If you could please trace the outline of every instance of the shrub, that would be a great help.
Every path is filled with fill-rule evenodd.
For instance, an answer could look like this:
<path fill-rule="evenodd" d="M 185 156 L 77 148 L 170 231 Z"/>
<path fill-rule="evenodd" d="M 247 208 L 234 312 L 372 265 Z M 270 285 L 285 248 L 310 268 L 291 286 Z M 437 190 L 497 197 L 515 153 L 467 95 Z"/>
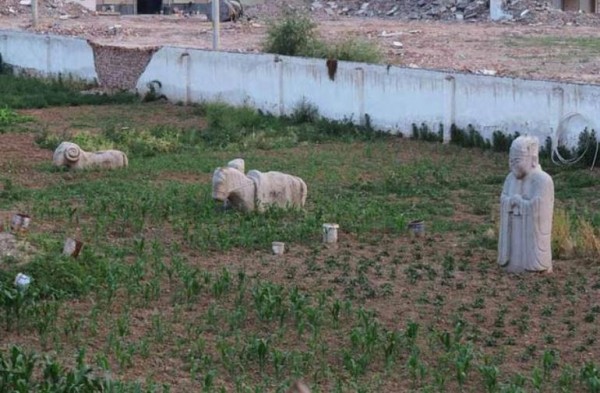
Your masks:
<path fill-rule="evenodd" d="M 421 124 L 421 126 L 417 126 L 414 122 L 412 125 L 412 139 L 419 140 L 434 142 L 443 142 L 443 127 L 440 123 L 440 128 L 438 132 L 431 131 L 428 125 L 424 123 Z"/>
<path fill-rule="evenodd" d="M 597 154 L 598 156 L 598 142 L 596 137 L 595 130 L 589 131 L 587 127 L 579 134 L 578 144 L 577 148 L 572 152 L 572 156 L 577 157 L 582 157 L 580 161 L 582 165 L 587 166 L 594 166 L 598 165 Z"/>
<path fill-rule="evenodd" d="M 316 34 L 316 25 L 309 16 L 297 11 L 287 10 L 284 14 L 282 19 L 271 23 L 267 31 L 267 36 L 262 48 L 267 52 L 291 56 L 309 56 L 315 51 L 314 46 L 317 41 Z"/>
<path fill-rule="evenodd" d="M 348 39 L 332 44 L 329 49 L 327 57 L 343 61 L 350 61 L 370 63 L 377 63 L 381 61 L 383 56 L 378 46 L 366 40 L 358 38 L 346 38 Z"/>
<path fill-rule="evenodd" d="M 552 141 L 552 137 L 547 137 L 544 145 L 540 152 L 540 158 L 556 160 L 560 157 L 579 167 L 587 167 L 598 166 L 598 158 L 600 147 L 594 130 L 589 131 L 587 127 L 579 134 L 577 147 L 570 149 L 564 145 L 560 145 L 556 148 L 558 155 L 553 150 Z"/>
<path fill-rule="evenodd" d="M 513 141 L 515 139 L 520 135 L 518 132 L 515 132 L 514 135 L 507 135 L 500 131 L 495 131 L 492 136 L 492 149 L 497 152 L 508 152 Z"/>
<path fill-rule="evenodd" d="M 309 102 L 304 98 L 296 107 L 290 117 L 290 120 L 295 124 L 309 123 L 313 123 L 319 120 L 320 118 L 319 112 L 317 107 Z"/>
<path fill-rule="evenodd" d="M 325 58 L 346 61 L 351 61 L 375 63 L 380 61 L 383 57 L 378 47 L 368 41 L 357 38 L 349 38 L 331 44 L 319 39 L 316 30 L 317 25 L 310 17 L 302 12 L 287 10 L 282 19 L 271 23 L 267 31 L 267 36 L 262 46 L 265 52 L 291 56 L 302 56 L 318 58 Z"/>
<path fill-rule="evenodd" d="M 456 144 L 460 146 L 469 148 L 476 147 L 484 149 L 490 149 L 490 141 L 483 138 L 479 132 L 470 124 L 467 126 L 467 130 L 459 129 L 454 123 L 451 127 L 451 143 Z"/>

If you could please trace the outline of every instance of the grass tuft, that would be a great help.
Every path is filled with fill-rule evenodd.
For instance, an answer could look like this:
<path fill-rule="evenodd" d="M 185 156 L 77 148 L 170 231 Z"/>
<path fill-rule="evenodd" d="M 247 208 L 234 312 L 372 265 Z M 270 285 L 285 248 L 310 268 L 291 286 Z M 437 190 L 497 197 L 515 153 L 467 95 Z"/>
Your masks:
<path fill-rule="evenodd" d="M 592 259 L 597 261 L 600 257 L 600 237 L 598 234 L 598 230 L 592 226 L 592 224 L 583 218 L 580 217 L 577 223 L 578 230 L 577 231 L 577 251 L 580 256 Z"/>
<path fill-rule="evenodd" d="M 574 248 L 574 242 L 571 231 L 571 220 L 568 213 L 564 209 L 556 208 L 553 216 L 552 239 L 552 254 L 555 259 L 565 259 L 573 256 Z"/>

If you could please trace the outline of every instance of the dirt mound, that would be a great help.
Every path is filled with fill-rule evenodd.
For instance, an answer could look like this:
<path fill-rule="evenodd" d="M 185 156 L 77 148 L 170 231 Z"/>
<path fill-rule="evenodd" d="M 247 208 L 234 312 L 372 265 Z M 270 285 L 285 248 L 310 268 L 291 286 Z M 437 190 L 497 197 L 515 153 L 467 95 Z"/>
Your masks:
<path fill-rule="evenodd" d="M 66 18 L 87 15 L 93 12 L 78 4 L 63 0 L 38 0 L 38 15 L 41 17 L 61 17 Z M 4 0 L 0 2 L 0 15 L 11 16 L 17 16 L 31 13 L 31 0 Z"/>

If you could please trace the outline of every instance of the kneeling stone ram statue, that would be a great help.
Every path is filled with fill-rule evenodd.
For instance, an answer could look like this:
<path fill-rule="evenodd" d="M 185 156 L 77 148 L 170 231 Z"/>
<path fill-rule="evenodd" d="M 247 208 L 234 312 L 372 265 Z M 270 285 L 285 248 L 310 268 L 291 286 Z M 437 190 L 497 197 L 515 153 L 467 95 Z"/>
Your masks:
<path fill-rule="evenodd" d="M 128 158 L 124 152 L 117 150 L 109 150 L 94 152 L 87 152 L 81 149 L 77 144 L 69 142 L 62 142 L 55 151 L 53 157 L 53 162 L 54 166 L 67 167 L 70 169 L 79 169 L 98 168 L 113 169 L 128 166 Z"/>

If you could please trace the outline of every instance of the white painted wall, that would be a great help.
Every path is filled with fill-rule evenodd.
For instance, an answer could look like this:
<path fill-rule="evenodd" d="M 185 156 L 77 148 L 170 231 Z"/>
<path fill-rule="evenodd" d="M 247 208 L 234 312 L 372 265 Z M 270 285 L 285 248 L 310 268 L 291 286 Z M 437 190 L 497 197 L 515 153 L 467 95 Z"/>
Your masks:
<path fill-rule="evenodd" d="M 505 133 L 521 132 L 540 137 L 542 144 L 547 136 L 556 137 L 559 130 L 561 140 L 574 144 L 583 125 L 600 131 L 600 86 L 488 76 L 384 66 L 347 62 L 339 62 L 335 81 L 329 79 L 325 60 L 258 54 L 239 54 L 170 47 L 164 47 L 156 53 L 139 80 L 138 87 L 143 93 L 147 82 L 159 79 L 163 84 L 163 93 L 172 101 L 195 102 L 218 99 L 237 105 L 247 103 L 263 110 L 278 114 L 290 113 L 303 99 L 317 106 L 323 116 L 333 119 L 351 118 L 356 122 L 364 122 L 364 115 L 368 114 L 374 127 L 410 135 L 412 124 L 426 123 L 435 132 L 442 123 L 448 139 L 451 123 L 465 129 L 470 124 L 486 138 L 491 138 L 494 131 L 499 130 Z M 573 114 L 578 114 L 577 121 L 573 121 Z"/>
<path fill-rule="evenodd" d="M 25 68 L 35 70 L 44 76 L 56 76 L 60 72 L 64 76 L 70 75 L 75 78 L 91 82 L 97 81 L 97 74 L 95 70 L 93 50 L 86 40 L 66 37 L 47 35 L 39 35 L 21 32 L 0 30 L 0 51 L 4 62 L 20 68 Z"/>
<path fill-rule="evenodd" d="M 329 78 L 325 60 L 258 54 L 242 54 L 173 47 L 164 47 L 155 53 L 136 86 L 143 95 L 150 81 L 159 80 L 162 85 L 162 91 L 171 101 L 188 103 L 209 100 L 221 100 L 234 105 L 247 104 L 275 114 L 289 114 L 304 100 L 316 106 L 324 117 L 340 120 L 350 118 L 356 122 L 363 122 L 368 114 L 373 127 L 394 132 L 411 133 L 412 124 L 426 123 L 435 132 L 442 123 L 447 139 L 451 123 L 465 129 L 470 124 L 486 138 L 491 138 L 495 130 L 510 134 L 516 132 L 538 136 L 542 143 L 547 136 L 555 137 L 572 146 L 584 126 L 600 131 L 600 86 L 477 75 L 347 62 L 339 62 L 334 81 Z M 84 80 L 92 81 L 97 79 L 93 58 L 93 51 L 86 40 L 7 31 L 0 31 L 0 50 L 5 62 L 19 67 L 35 69 L 46 75 L 69 74 Z"/>

